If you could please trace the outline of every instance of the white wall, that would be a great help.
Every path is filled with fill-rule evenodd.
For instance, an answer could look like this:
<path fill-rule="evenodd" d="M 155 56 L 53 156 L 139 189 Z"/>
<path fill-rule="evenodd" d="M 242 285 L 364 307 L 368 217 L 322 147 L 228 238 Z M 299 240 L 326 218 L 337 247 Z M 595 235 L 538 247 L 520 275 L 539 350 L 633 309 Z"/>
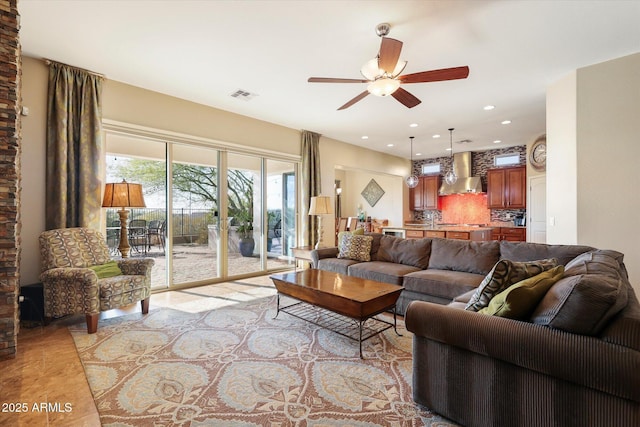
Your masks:
<path fill-rule="evenodd" d="M 636 291 L 640 293 L 640 229 L 637 223 L 640 210 L 640 177 L 638 165 L 640 158 L 640 53 L 580 69 L 551 87 L 548 93 L 548 138 L 549 156 L 553 166 L 547 169 L 547 197 L 548 215 L 556 215 L 556 226 L 547 228 L 550 243 L 575 243 L 616 250 L 624 253 L 630 280 Z"/>
<path fill-rule="evenodd" d="M 577 244 L 577 203 L 576 122 L 576 73 L 574 72 L 548 87 L 546 106 L 547 140 L 547 243 Z"/>

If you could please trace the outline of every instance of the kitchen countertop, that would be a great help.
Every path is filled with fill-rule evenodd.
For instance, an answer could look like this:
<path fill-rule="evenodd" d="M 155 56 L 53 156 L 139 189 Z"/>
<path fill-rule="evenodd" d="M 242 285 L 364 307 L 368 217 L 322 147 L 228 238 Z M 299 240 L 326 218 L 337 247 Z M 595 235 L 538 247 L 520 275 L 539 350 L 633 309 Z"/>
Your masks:
<path fill-rule="evenodd" d="M 386 226 L 381 228 L 384 230 L 423 230 L 446 231 L 471 232 L 474 231 L 490 231 L 496 228 L 517 228 L 526 229 L 526 226 L 516 226 L 511 223 L 492 223 L 481 226 L 463 225 L 465 224 L 457 225 L 446 225 L 436 224 L 432 227 L 429 223 L 406 223 L 402 226 Z"/>

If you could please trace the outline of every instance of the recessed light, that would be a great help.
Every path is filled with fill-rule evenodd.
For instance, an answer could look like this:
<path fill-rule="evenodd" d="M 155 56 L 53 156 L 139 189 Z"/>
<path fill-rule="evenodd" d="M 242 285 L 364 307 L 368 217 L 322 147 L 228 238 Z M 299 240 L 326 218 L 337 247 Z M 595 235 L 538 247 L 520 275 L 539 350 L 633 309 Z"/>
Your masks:
<path fill-rule="evenodd" d="M 452 149 L 450 148 L 446 148 L 446 151 L 452 151 Z"/>
<path fill-rule="evenodd" d="M 510 124 L 511 122 L 511 120 L 505 120 L 501 122 L 501 124 L 506 125 L 506 124 Z"/>
<path fill-rule="evenodd" d="M 393 144 L 389 143 L 391 144 L 387 144 L 387 147 L 392 147 L 395 145 Z"/>
<path fill-rule="evenodd" d="M 417 153 L 414 155 L 419 156 L 423 155 L 421 154 L 423 153 Z"/>
<path fill-rule="evenodd" d="M 360 138 L 364 140 L 365 140 L 369 138 L 369 137 L 365 135 Z"/>
<path fill-rule="evenodd" d="M 487 111 L 492 110 L 496 107 L 492 105 L 487 105 L 482 108 Z"/>
<path fill-rule="evenodd" d="M 417 123 L 413 123 L 408 126 L 412 128 L 418 127 L 418 124 Z"/>
<path fill-rule="evenodd" d="M 494 140 L 493 143 L 496 144 L 503 142 L 500 140 Z"/>
<path fill-rule="evenodd" d="M 442 135 L 437 134 L 435 134 L 431 137 L 435 139 L 442 137 L 440 136 Z"/>

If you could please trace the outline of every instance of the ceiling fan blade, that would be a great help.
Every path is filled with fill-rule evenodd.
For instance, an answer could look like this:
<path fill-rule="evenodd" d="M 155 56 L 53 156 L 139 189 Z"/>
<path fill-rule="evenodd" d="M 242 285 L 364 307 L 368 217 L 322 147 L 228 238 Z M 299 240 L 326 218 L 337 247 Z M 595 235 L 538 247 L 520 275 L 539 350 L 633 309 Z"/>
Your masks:
<path fill-rule="evenodd" d="M 416 106 L 422 102 L 413 95 L 407 91 L 402 88 L 398 88 L 396 91 L 391 94 L 393 97 L 408 108 L 412 108 Z"/>
<path fill-rule="evenodd" d="M 349 101 L 338 109 L 338 110 L 342 110 L 347 108 L 358 102 L 367 96 L 370 93 L 367 91 L 365 91 L 360 94 Z"/>
<path fill-rule="evenodd" d="M 433 82 L 449 80 L 462 79 L 467 78 L 469 74 L 469 66 L 464 66 L 462 67 L 458 67 L 434 70 L 421 72 L 399 76 L 398 79 L 403 83 L 414 83 Z"/>
<path fill-rule="evenodd" d="M 319 83 L 367 83 L 370 81 L 363 79 L 356 79 L 336 78 L 311 77 L 308 80 L 308 82 Z"/>
<path fill-rule="evenodd" d="M 380 49 L 378 63 L 379 68 L 390 74 L 393 72 L 399 59 L 403 44 L 401 41 L 391 38 L 383 37 Z"/>

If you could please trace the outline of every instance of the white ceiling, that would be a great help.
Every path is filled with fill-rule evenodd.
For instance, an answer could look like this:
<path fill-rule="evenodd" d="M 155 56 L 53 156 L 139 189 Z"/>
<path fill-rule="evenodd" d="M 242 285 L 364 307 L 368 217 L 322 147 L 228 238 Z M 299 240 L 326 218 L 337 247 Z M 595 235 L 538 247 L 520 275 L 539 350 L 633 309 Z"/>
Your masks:
<path fill-rule="evenodd" d="M 293 128 L 312 130 L 334 139 L 409 158 L 409 136 L 414 136 L 414 156 L 431 157 L 446 155 L 449 139 L 447 128 L 455 127 L 454 142 L 468 138 L 473 142 L 454 146 L 454 151 L 474 151 L 528 143 L 545 131 L 545 89 L 575 69 L 640 51 L 640 1 L 398 1 L 221 1 L 127 1 L 19 0 L 21 46 L 26 57 L 46 58 L 99 72 L 111 79 Z M 366 89 L 366 84 L 329 84 L 307 83 L 308 76 L 360 78 L 360 66 L 377 55 L 381 39 L 374 33 L 377 23 L 391 23 L 390 36 L 404 42 L 401 59 L 409 61 L 404 73 L 468 65 L 471 75 L 464 80 L 402 85 L 423 102 L 410 110 L 394 99 L 369 96 L 348 109 L 337 112 L 337 108 Z M 230 97 L 238 88 L 258 95 L 248 102 Z M 487 104 L 496 105 L 493 111 L 482 110 Z M 510 125 L 501 125 L 502 120 L 512 120 Z"/>

